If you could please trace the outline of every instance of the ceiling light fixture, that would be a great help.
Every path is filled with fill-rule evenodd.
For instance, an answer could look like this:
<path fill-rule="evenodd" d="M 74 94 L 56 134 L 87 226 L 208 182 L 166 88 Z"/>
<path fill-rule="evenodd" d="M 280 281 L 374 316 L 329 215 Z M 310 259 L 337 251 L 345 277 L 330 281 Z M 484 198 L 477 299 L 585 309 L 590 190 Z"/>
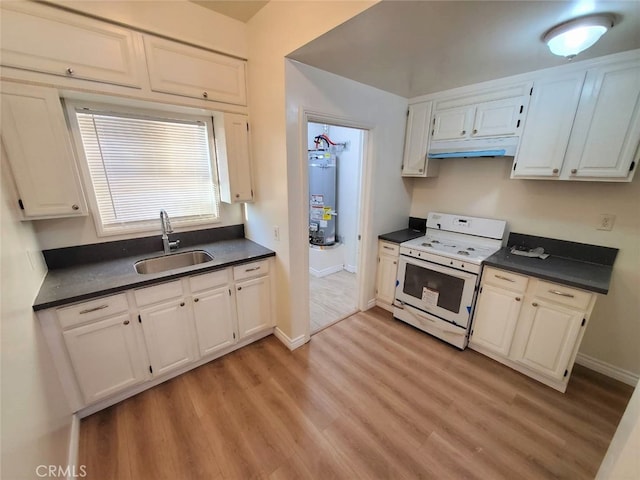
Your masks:
<path fill-rule="evenodd" d="M 547 32 L 543 37 L 543 41 L 548 44 L 549 48 L 553 54 L 571 59 L 597 42 L 600 37 L 610 28 L 614 26 L 614 20 L 612 15 L 608 14 L 596 14 L 573 19 L 556 26 Z"/>

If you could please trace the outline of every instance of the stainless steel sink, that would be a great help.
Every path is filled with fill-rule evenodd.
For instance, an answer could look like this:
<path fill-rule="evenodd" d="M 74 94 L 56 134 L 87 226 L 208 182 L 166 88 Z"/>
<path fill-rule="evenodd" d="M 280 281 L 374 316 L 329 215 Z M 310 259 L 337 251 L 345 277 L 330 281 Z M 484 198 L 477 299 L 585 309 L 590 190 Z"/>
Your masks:
<path fill-rule="evenodd" d="M 193 250 L 180 253 L 162 256 L 141 260 L 134 264 L 135 269 L 138 274 L 147 274 L 158 273 L 174 269 L 201 264 L 212 261 L 214 258 L 208 252 L 201 250 Z"/>

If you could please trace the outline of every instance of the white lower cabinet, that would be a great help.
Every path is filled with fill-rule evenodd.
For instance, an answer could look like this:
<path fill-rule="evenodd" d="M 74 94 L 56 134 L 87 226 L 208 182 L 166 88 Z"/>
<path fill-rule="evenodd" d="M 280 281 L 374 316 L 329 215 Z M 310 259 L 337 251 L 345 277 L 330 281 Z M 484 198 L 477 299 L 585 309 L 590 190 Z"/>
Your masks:
<path fill-rule="evenodd" d="M 378 249 L 378 258 L 376 282 L 376 304 L 381 307 L 389 311 L 393 310 L 392 306 L 394 302 L 399 254 L 399 245 L 390 242 L 380 241 Z"/>
<path fill-rule="evenodd" d="M 488 285 L 484 285 L 476 309 L 473 337 L 474 342 L 492 351 L 505 356 L 509 354 L 515 329 L 522 304 L 522 293 L 513 292 Z"/>
<path fill-rule="evenodd" d="M 235 343 L 236 334 L 234 328 L 234 312 L 231 294 L 231 290 L 226 286 L 219 288 L 202 292 L 193 297 L 193 311 L 200 355 L 205 356 L 227 347 Z"/>
<path fill-rule="evenodd" d="M 523 313 L 519 323 L 519 337 L 514 342 L 514 350 L 512 356 L 514 360 L 539 373 L 560 381 L 568 372 L 569 363 L 584 317 L 584 312 L 560 306 L 534 297 L 531 303 Z"/>
<path fill-rule="evenodd" d="M 203 274 L 187 277 L 63 307 L 39 311 L 38 316 L 72 410 L 91 413 L 231 351 L 271 333 L 274 321 L 271 277 L 269 273 L 271 259 L 265 259 Z"/>
<path fill-rule="evenodd" d="M 139 317 L 141 321 L 143 332 L 151 366 L 151 372 L 155 377 L 184 366 L 195 360 L 194 349 L 192 343 L 192 334 L 190 330 L 190 320 L 186 303 L 183 298 L 151 307 L 140 309 Z"/>
<path fill-rule="evenodd" d="M 95 402 L 141 382 L 145 379 L 145 367 L 136 343 L 134 330 L 135 326 L 127 312 L 116 316 L 100 319 L 89 324 L 76 327 L 63 332 L 64 341 L 80 388 L 87 404 Z"/>
<path fill-rule="evenodd" d="M 481 289 L 474 315 L 469 347 L 482 353 L 560 391 L 565 392 L 584 331 L 597 297 L 592 293 L 489 267 L 483 269 Z"/>

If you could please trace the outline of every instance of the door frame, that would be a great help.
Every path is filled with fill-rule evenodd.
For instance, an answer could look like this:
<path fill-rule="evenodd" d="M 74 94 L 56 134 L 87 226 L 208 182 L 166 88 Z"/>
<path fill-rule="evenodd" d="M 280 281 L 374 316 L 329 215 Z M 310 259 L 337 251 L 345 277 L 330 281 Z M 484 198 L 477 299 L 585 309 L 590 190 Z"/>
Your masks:
<path fill-rule="evenodd" d="M 299 155 L 302 192 L 302 201 L 306 207 L 301 209 L 299 221 L 301 225 L 308 225 L 309 174 L 307 149 L 308 145 L 308 123 L 319 123 L 362 130 L 363 136 L 360 172 L 359 217 L 358 227 L 359 243 L 358 247 L 356 279 L 357 285 L 357 299 L 356 306 L 360 311 L 367 310 L 370 306 L 363 287 L 363 279 L 372 273 L 365 260 L 370 247 L 366 241 L 372 225 L 371 196 L 373 176 L 373 147 L 372 140 L 375 133 L 375 126 L 367 122 L 351 118 L 338 116 L 308 108 L 301 107 L 299 113 Z M 307 251 L 303 262 L 306 293 L 305 304 L 306 309 L 305 316 L 305 340 L 309 341 L 311 326 L 310 316 L 309 267 L 309 256 Z M 304 238 L 304 244 L 308 247 L 308 238 Z M 303 241 L 302 237 L 293 241 Z M 305 234 L 309 233 L 305 229 Z"/>

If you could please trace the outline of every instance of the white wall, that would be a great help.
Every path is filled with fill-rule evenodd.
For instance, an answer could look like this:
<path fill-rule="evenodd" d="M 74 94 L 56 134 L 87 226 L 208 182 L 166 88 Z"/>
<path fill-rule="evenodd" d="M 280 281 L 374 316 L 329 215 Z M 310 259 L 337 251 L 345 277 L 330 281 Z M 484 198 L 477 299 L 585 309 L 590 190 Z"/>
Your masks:
<path fill-rule="evenodd" d="M 248 22 L 249 57 L 248 68 L 248 88 L 250 108 L 254 182 L 256 189 L 256 202 L 247 207 L 247 237 L 277 252 L 275 273 L 277 288 L 276 303 L 278 326 L 283 332 L 293 338 L 303 335 L 309 322 L 295 317 L 301 312 L 308 318 L 308 295 L 294 294 L 290 288 L 299 288 L 300 283 L 307 283 L 298 273 L 292 276 L 293 264 L 297 273 L 300 268 L 308 269 L 308 242 L 298 240 L 307 236 L 304 209 L 307 203 L 299 191 L 303 179 L 298 169 L 289 170 L 289 160 L 298 163 L 298 154 L 292 159 L 288 158 L 286 141 L 285 68 L 285 55 L 376 3 L 375 1 L 323 1 L 289 2 L 271 1 Z M 272 233 L 274 224 L 280 226 L 280 241 L 275 240 Z M 290 232 L 292 218 L 303 225 L 297 225 L 293 237 Z M 298 238 L 294 243 L 290 238 Z"/>
<path fill-rule="evenodd" d="M 638 343 L 640 336 L 640 214 L 640 179 L 638 175 L 630 185 L 600 182 L 557 182 L 545 180 L 509 180 L 512 158 L 486 158 L 481 159 L 457 159 L 441 160 L 439 177 L 431 179 L 415 179 L 411 208 L 411 216 L 424 217 L 429 210 L 505 219 L 511 231 L 578 242 L 619 248 L 608 295 L 599 295 L 579 352 L 622 369 L 640 374 L 640 350 Z M 616 214 L 613 231 L 596 231 L 596 224 L 600 213 Z"/>
<path fill-rule="evenodd" d="M 59 465 L 66 466 L 69 442 L 71 415 L 48 350 L 31 307 L 46 272 L 46 268 L 30 222 L 19 222 L 14 199 L 6 185 L 6 175 L 2 177 L 0 210 L 1 232 L 0 257 L 0 289 L 1 425 L 1 478 L 16 480 L 37 478 L 35 470 L 38 465 Z"/>
<path fill-rule="evenodd" d="M 366 301 L 374 300 L 377 235 L 406 226 L 411 196 L 410 182 L 401 178 L 400 173 L 407 106 L 407 99 L 298 63 L 286 61 L 287 149 L 290 197 L 290 217 L 291 265 L 295 265 L 291 272 L 292 298 L 296 299 L 292 328 L 297 335 L 304 332 L 308 326 L 308 307 L 301 304 L 308 297 L 307 284 L 307 249 L 294 249 L 298 246 L 306 247 L 306 212 L 294 207 L 300 205 L 305 206 L 308 193 L 306 159 L 306 126 L 300 113 L 303 109 L 345 120 L 344 125 L 349 120 L 357 124 L 370 126 L 363 169 L 371 174 L 371 198 L 369 223 L 364 226 L 361 245 L 365 256 L 360 264 Z M 362 215 L 367 211 L 363 204 Z"/>

